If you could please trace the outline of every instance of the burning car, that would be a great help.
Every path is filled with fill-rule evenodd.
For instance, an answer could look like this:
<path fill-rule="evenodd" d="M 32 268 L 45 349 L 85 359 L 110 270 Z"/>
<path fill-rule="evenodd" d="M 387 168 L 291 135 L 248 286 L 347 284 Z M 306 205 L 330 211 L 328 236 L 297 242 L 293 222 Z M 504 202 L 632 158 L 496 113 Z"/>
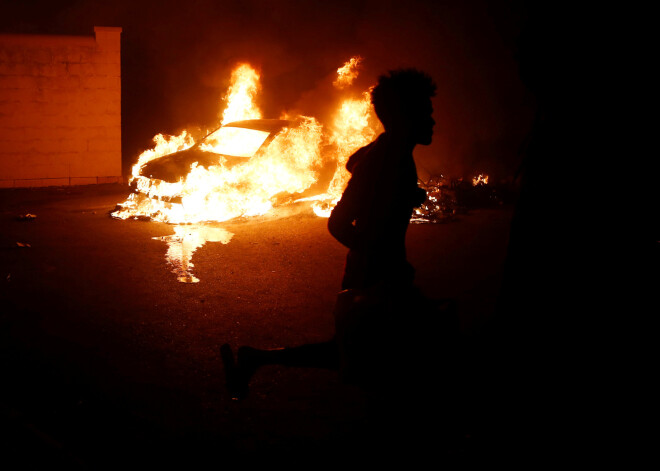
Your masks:
<path fill-rule="evenodd" d="M 231 84 L 223 100 L 226 105 L 214 130 L 200 140 L 186 130 L 177 136 L 154 136 L 155 147 L 142 153 L 133 167 L 129 183 L 134 192 L 111 215 L 120 219 L 136 218 L 178 224 L 210 221 L 221 222 L 238 217 L 262 215 L 277 205 L 303 200 L 312 201 L 312 208 L 317 215 L 326 216 L 339 198 L 350 175 L 344 168 L 347 159 L 355 150 L 373 140 L 379 129 L 367 92 L 344 99 L 340 105 L 333 123 L 325 128 L 313 117 L 297 115 L 293 119 L 285 112 L 282 119 L 264 119 L 254 100 L 259 89 L 259 74 L 247 64 L 242 64 L 232 71 Z M 351 76 L 335 86 L 345 88 L 356 74 L 358 59 L 352 59 L 338 71 L 339 77 Z"/>
<path fill-rule="evenodd" d="M 185 179 L 193 167 L 203 167 L 208 168 L 222 166 L 225 170 L 244 163 L 248 160 L 264 152 L 267 147 L 283 128 L 291 125 L 292 121 L 273 119 L 252 119 L 229 123 L 213 131 L 201 140 L 189 148 L 159 157 L 146 163 L 140 168 L 138 176 L 133 179 L 130 185 L 132 189 L 146 196 L 162 201 L 173 203 L 182 203 L 183 191 L 161 192 L 156 190 L 168 184 L 176 184 Z"/>
<path fill-rule="evenodd" d="M 319 175 L 327 161 L 321 155 L 321 126 L 312 118 L 301 117 L 295 120 L 275 119 L 251 119 L 229 122 L 216 129 L 197 142 L 186 133 L 169 139 L 162 136 L 156 136 L 156 149 L 150 154 L 144 152 L 134 169 L 130 183 L 133 193 L 112 215 L 119 218 L 137 217 L 173 223 L 211 221 L 223 221 L 237 217 L 263 214 L 274 206 L 293 199 L 294 194 L 301 198 L 320 184 Z"/>

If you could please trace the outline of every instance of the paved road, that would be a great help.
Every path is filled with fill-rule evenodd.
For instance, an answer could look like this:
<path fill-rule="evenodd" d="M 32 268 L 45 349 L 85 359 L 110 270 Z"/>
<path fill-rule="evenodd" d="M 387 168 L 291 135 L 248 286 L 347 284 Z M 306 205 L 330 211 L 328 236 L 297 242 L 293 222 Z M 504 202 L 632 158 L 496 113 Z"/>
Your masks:
<path fill-rule="evenodd" d="M 6 449 L 30 462 L 81 463 L 92 467 L 121 462 L 130 452 L 146 463 L 165 463 L 184 456 L 216 457 L 220 466 L 228 453 L 295 453 L 301 448 L 326 453 L 355 439 L 365 416 L 365 393 L 340 382 L 333 372 L 268 367 L 254 379 L 250 398 L 239 403 L 230 400 L 224 389 L 218 346 L 225 342 L 270 347 L 326 340 L 333 334 L 332 305 L 339 289 L 345 249 L 327 234 L 326 220 L 314 217 L 307 207 L 286 208 L 273 216 L 213 225 L 233 235 L 228 243 L 208 242 L 194 252 L 192 270 L 199 283 L 180 283 L 166 260 L 167 243 L 157 238 L 175 233 L 173 225 L 111 219 L 107 213 L 128 194 L 125 186 L 102 186 L 0 191 L 0 293 L 3 383 L 0 406 Z M 507 208 L 474 211 L 449 224 L 411 226 L 408 239 L 410 261 L 417 267 L 418 284 L 428 295 L 457 299 L 462 330 L 469 334 L 487 319 L 497 295 L 511 212 Z M 27 212 L 38 216 L 29 222 L 16 219 Z"/>

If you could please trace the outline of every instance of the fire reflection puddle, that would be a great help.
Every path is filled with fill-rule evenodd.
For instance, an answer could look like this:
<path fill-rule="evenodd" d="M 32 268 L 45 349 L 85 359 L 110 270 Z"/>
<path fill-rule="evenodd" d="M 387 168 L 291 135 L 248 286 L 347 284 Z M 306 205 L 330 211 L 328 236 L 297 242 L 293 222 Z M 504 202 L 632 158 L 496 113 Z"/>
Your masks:
<path fill-rule="evenodd" d="M 234 234 L 224 229 L 215 227 L 211 227 L 200 225 L 178 225 L 174 227 L 175 233 L 167 236 L 154 237 L 153 239 L 165 241 L 168 245 L 168 250 L 165 258 L 172 267 L 172 272 L 177 275 L 178 282 L 189 283 L 196 283 L 201 281 L 191 273 L 194 266 L 191 260 L 194 253 L 198 248 L 203 246 L 207 242 L 220 242 L 228 245 Z"/>

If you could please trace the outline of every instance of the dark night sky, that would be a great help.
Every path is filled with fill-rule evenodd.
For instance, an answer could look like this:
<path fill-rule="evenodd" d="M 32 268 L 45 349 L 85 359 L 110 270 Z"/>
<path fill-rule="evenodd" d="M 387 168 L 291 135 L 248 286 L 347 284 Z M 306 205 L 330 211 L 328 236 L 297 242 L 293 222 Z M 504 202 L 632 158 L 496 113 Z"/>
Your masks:
<path fill-rule="evenodd" d="M 466 2 L 369 0 L 322 2 L 296 0 L 188 1 L 122 0 L 111 2 L 92 0 L 47 1 L 41 0 L 0 1 L 0 32 L 55 34 L 93 34 L 93 26 L 122 26 L 122 111 L 123 151 L 125 164 L 131 164 L 142 150 L 151 147 L 151 137 L 158 132 L 175 133 L 190 125 L 211 125 L 220 111 L 219 100 L 228 84 L 230 70 L 238 61 L 247 61 L 262 71 L 261 107 L 265 117 L 278 117 L 283 110 L 298 111 L 326 121 L 340 99 L 330 86 L 337 67 L 356 53 L 364 58 L 362 74 L 354 91 L 368 88 L 380 73 L 393 68 L 413 66 L 430 73 L 439 86 L 434 103 L 437 126 L 433 145 L 415 150 L 421 176 L 440 173 L 458 176 L 487 172 L 502 177 L 512 175 L 520 159 L 517 152 L 530 127 L 533 113 L 532 99 L 521 82 L 514 58 L 516 43 L 525 12 L 521 3 L 516 1 L 495 2 L 472 0 Z"/>

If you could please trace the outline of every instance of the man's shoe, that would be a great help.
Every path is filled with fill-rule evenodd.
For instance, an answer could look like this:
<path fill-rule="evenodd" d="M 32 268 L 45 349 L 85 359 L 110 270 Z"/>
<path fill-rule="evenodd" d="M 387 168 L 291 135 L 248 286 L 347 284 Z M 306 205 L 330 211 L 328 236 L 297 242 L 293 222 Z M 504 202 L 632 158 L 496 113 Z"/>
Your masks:
<path fill-rule="evenodd" d="M 248 393 L 248 383 L 244 379 L 245 375 L 241 374 L 239 366 L 237 367 L 231 347 L 227 344 L 223 344 L 220 348 L 220 353 L 224 367 L 226 382 L 226 386 L 233 400 L 240 400 L 246 398 Z"/>

